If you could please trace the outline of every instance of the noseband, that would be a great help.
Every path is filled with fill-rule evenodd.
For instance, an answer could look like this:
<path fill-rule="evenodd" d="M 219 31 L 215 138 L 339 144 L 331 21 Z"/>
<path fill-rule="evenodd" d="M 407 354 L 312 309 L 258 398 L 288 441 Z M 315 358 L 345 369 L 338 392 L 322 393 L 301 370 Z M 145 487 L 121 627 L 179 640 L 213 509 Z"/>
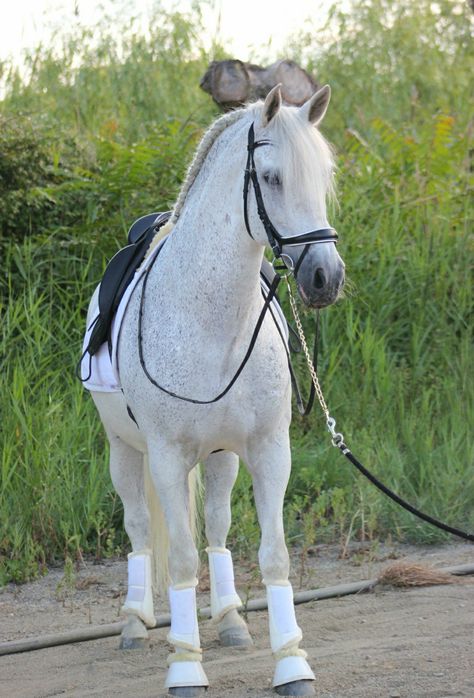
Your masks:
<path fill-rule="evenodd" d="M 271 141 L 266 139 L 255 141 L 254 124 L 253 122 L 248 130 L 247 159 L 244 180 L 243 194 L 245 226 L 250 237 L 255 239 L 251 232 L 248 214 L 248 202 L 249 186 L 251 181 L 254 190 L 258 214 L 266 233 L 271 248 L 276 259 L 280 258 L 295 276 L 311 244 L 331 242 L 337 243 L 338 235 L 334 228 L 323 228 L 287 237 L 280 235 L 271 221 L 265 207 L 254 160 L 254 153 L 257 147 L 271 145 Z M 291 257 L 284 253 L 284 248 L 299 245 L 306 245 L 295 266 Z"/>

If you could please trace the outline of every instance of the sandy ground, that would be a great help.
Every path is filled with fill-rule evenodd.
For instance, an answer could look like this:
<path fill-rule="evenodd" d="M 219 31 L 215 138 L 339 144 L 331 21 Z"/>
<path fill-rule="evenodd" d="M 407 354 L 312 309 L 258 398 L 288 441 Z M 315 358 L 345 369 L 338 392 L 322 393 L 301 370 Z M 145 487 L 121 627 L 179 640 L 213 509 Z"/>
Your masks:
<path fill-rule="evenodd" d="M 474 577 L 469 577 L 461 584 L 410 589 L 379 587 L 369 593 L 310 603 L 298 607 L 297 616 L 304 633 L 303 644 L 316 675 L 316 692 L 319 697 L 404 698 L 462 696 L 474 697 Z M 166 696 L 163 686 L 168 649 L 165 629 L 151 631 L 149 648 L 141 651 L 119 651 L 116 637 L 0 657 L 0 696 L 12 698 L 43 698 L 55 696 L 132 696 L 138 698 Z M 126 562 L 111 561 L 104 564 L 86 563 L 66 580 L 62 569 L 55 569 L 39 581 L 18 587 L 10 585 L 0 590 L 0 642 L 117 621 L 125 587 Z M 474 563 L 474 550 L 470 544 L 452 544 L 448 546 L 415 548 L 408 546 L 351 546 L 346 559 L 339 559 L 339 549 L 333 545 L 313 548 L 303 570 L 299 555 L 293 555 L 293 582 L 295 590 L 313 588 L 376 577 L 380 570 L 398 558 L 433 566 Z M 240 650 L 219 647 L 211 620 L 200 623 L 206 673 L 210 681 L 209 698 L 270 698 L 273 662 L 269 648 L 266 612 L 250 613 L 247 620 L 256 645 L 251 649 Z M 263 594 L 256 566 L 243 564 L 238 570 L 237 583 L 243 597 L 260 598 Z M 200 608 L 209 604 L 205 568 L 198 600 Z M 156 612 L 167 611 L 160 604 Z"/>

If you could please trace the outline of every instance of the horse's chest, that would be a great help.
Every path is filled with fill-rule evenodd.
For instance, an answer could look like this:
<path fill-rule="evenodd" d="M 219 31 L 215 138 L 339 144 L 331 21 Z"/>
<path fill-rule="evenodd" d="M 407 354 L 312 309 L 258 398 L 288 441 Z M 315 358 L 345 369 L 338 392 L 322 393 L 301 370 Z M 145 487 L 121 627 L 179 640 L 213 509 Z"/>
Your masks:
<path fill-rule="evenodd" d="M 263 340 L 257 343 L 250 359 L 228 393 L 219 400 L 210 404 L 195 404 L 167 395 L 149 381 L 139 366 L 130 358 L 123 356 L 123 384 L 125 397 L 133 412 L 147 432 L 151 430 L 161 433 L 174 441 L 186 441 L 201 445 L 203 449 L 223 448 L 237 450 L 237 445 L 256 433 L 265 433 L 284 418 L 289 422 L 289 405 L 291 389 L 286 357 L 282 346 Z M 239 361 L 229 362 L 225 370 L 216 371 L 219 357 L 219 351 L 212 352 L 215 359 L 209 359 L 209 352 L 203 357 L 205 346 L 195 352 L 195 362 L 193 368 L 186 369 L 184 365 L 175 364 L 172 370 L 157 366 L 155 370 L 163 385 L 172 389 L 186 397 L 202 400 L 211 400 L 227 386 L 239 365 Z"/>

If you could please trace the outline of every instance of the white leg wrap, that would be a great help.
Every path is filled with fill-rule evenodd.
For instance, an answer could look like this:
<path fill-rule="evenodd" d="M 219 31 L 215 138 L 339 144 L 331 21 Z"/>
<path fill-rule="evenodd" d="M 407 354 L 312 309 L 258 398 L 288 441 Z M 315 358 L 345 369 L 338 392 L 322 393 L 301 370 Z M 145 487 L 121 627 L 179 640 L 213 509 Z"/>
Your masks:
<path fill-rule="evenodd" d="M 169 587 L 169 598 L 171 617 L 171 628 L 167 637 L 168 641 L 176 647 L 176 652 L 168 657 L 169 668 L 165 684 L 166 688 L 186 686 L 208 686 L 209 683 L 201 664 L 202 651 L 200 645 L 195 586 L 181 587 Z"/>
<path fill-rule="evenodd" d="M 153 603 L 151 565 L 151 553 L 147 550 L 136 552 L 128 554 L 128 592 L 125 602 L 122 607 L 122 612 L 136 615 L 149 627 L 154 627 L 156 624 Z"/>
<path fill-rule="evenodd" d="M 169 598 L 171 617 L 171 628 L 167 638 L 169 642 L 179 648 L 200 653 L 200 641 L 197 614 L 196 593 L 195 586 L 180 588 L 169 587 Z"/>
<path fill-rule="evenodd" d="M 228 611 L 242 607 L 242 602 L 235 589 L 233 566 L 231 552 L 225 548 L 207 548 L 209 563 L 211 594 L 211 611 L 213 620 L 219 622 Z"/>
<path fill-rule="evenodd" d="M 293 590 L 290 584 L 284 586 L 280 585 L 269 585 L 267 587 L 267 596 L 269 615 L 270 637 L 272 651 L 275 653 L 292 645 L 298 645 L 302 638 L 302 633 L 296 621 L 293 600 Z"/>
<path fill-rule="evenodd" d="M 292 681 L 303 680 L 314 680 L 314 675 L 306 660 L 306 653 L 297 647 L 302 638 L 302 632 L 296 622 L 292 585 L 273 585 L 267 584 L 267 598 L 268 604 L 271 647 L 277 661 L 273 682 L 273 686 L 278 686 Z"/>

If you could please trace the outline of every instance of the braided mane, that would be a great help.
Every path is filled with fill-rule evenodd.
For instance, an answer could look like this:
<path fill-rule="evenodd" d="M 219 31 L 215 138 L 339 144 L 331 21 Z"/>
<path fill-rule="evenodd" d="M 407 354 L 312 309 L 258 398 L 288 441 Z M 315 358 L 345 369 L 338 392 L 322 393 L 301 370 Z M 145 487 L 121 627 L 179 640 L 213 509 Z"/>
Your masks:
<path fill-rule="evenodd" d="M 271 122 L 272 137 L 279 145 L 282 155 L 282 161 L 286 163 L 290 179 L 294 185 L 293 189 L 287 188 L 286 195 L 292 195 L 293 190 L 303 192 L 308 201 L 313 200 L 319 211 L 326 211 L 326 197 L 334 198 L 334 161 L 331 147 L 317 128 L 302 128 L 298 108 L 286 107 L 278 112 Z M 255 117 L 263 102 L 257 102 L 246 107 L 225 114 L 212 123 L 201 139 L 183 182 L 170 219 L 153 238 L 145 259 L 155 247 L 172 229 L 178 220 L 188 195 L 211 148 L 217 139 L 227 128 L 241 119 L 249 110 Z"/>
<path fill-rule="evenodd" d="M 210 150 L 216 140 L 225 129 L 236 122 L 241 119 L 246 110 L 242 108 L 227 113 L 215 120 L 204 134 L 199 144 L 192 160 L 188 168 L 185 178 L 183 182 L 170 219 L 157 233 L 154 237 L 145 256 L 145 261 L 151 252 L 161 240 L 169 234 L 177 221 L 183 207 L 188 194 L 193 185 Z"/>
<path fill-rule="evenodd" d="M 226 128 L 242 118 L 246 109 L 239 109 L 227 113 L 220 117 L 211 125 L 202 138 L 189 167 L 177 199 L 170 222 L 175 223 L 178 219 L 187 196 L 199 173 L 203 163 L 215 141 Z"/>

